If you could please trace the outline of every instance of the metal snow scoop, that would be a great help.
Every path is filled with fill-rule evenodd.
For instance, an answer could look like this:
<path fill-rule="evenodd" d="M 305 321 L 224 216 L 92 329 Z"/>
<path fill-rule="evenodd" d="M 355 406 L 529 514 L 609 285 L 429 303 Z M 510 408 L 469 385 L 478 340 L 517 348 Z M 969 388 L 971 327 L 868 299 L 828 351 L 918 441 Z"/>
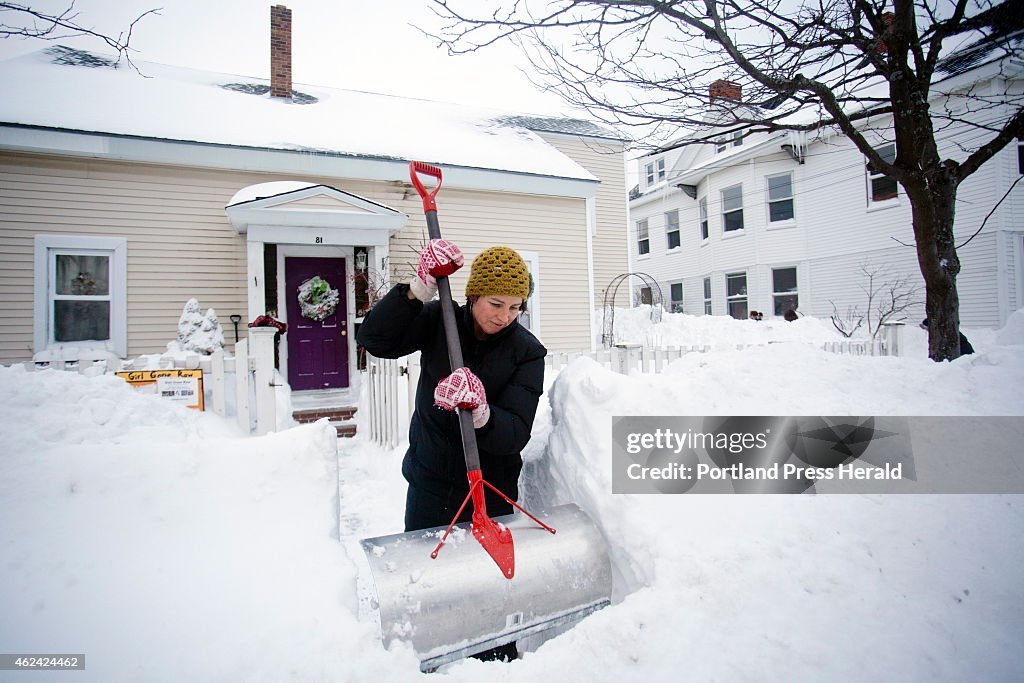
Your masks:
<path fill-rule="evenodd" d="M 382 639 L 386 647 L 396 640 L 410 642 L 419 657 L 421 671 L 432 671 L 440 666 L 551 628 L 570 625 L 610 603 L 612 584 L 611 566 L 604 539 L 589 517 L 574 504 L 559 506 L 539 515 L 559 532 L 554 536 L 522 515 L 506 515 L 494 520 L 505 525 L 516 538 L 517 571 L 513 580 L 505 580 L 464 523 L 456 526 L 441 558 L 432 559 L 430 555 L 445 527 L 365 539 L 361 543 L 369 563 L 376 590 Z"/>
<path fill-rule="evenodd" d="M 470 409 L 457 409 L 470 490 L 450 526 L 361 540 L 376 587 L 382 639 L 386 645 L 397 639 L 411 642 L 419 657 L 424 671 L 549 628 L 570 624 L 609 604 L 612 586 L 610 561 L 603 537 L 591 520 L 576 505 L 562 505 L 535 517 L 483 479 Z M 422 199 L 430 239 L 441 239 L 435 198 L 443 181 L 441 169 L 419 162 L 410 162 L 410 177 Z M 448 277 L 437 277 L 451 370 L 464 367 Z M 524 514 L 491 519 L 486 512 L 484 492 L 486 485 Z M 454 523 L 471 499 L 474 506 L 470 525 Z M 428 192 L 418 174 L 435 177 L 437 184 Z M 440 561 L 437 555 L 449 537 L 453 538 Z"/>

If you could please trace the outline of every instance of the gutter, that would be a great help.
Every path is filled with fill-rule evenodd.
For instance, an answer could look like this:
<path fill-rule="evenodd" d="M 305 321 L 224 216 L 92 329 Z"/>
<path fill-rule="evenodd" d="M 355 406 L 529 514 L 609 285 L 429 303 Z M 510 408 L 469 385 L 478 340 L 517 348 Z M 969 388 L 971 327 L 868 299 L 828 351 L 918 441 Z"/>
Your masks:
<path fill-rule="evenodd" d="M 408 182 L 408 159 L 350 155 L 332 151 L 297 149 L 275 149 L 103 133 L 0 122 L 0 149 L 9 151 L 229 170 L 367 180 Z M 599 180 L 545 175 L 516 171 L 445 164 L 440 162 L 445 169 L 445 182 L 448 187 L 587 199 L 596 196 Z M 429 163 L 440 163 L 435 160 L 424 159 Z"/>

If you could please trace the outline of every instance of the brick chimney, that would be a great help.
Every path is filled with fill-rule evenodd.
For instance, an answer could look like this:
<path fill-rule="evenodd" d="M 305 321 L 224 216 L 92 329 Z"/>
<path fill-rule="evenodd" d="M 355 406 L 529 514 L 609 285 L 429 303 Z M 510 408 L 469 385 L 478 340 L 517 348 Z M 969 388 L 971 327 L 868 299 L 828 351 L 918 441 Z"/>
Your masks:
<path fill-rule="evenodd" d="M 718 99 L 727 100 L 738 103 L 741 102 L 742 88 L 739 84 L 723 79 L 719 79 L 710 84 L 709 89 L 709 99 L 712 104 Z"/>
<path fill-rule="evenodd" d="M 884 38 L 889 32 L 891 26 L 895 19 L 895 14 L 892 12 L 884 12 L 881 16 L 882 23 L 885 25 L 885 28 L 876 42 L 875 49 L 881 54 L 885 54 L 888 52 L 888 48 Z"/>
<path fill-rule="evenodd" d="M 291 35 L 291 10 L 283 5 L 274 5 L 270 9 L 271 31 L 270 51 L 271 55 L 271 96 L 291 98 L 292 94 Z"/>

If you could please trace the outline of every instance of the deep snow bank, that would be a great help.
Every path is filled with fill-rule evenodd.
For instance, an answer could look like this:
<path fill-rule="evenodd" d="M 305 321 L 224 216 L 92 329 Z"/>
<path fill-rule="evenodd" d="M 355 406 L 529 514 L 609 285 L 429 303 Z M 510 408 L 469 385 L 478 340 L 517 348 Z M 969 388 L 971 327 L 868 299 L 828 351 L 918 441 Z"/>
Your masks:
<path fill-rule="evenodd" d="M 6 652 L 86 654 L 86 672 L 72 674 L 82 681 L 224 681 L 337 680 L 356 658 L 364 674 L 380 667 L 416 670 L 412 655 L 366 647 L 377 640 L 371 627 L 356 620 L 355 568 L 337 541 L 337 437 L 326 421 L 259 438 L 224 438 L 216 434 L 234 433 L 231 424 L 134 391 L 118 378 L 0 368 L 0 389 L 11 398 L 0 406 L 0 423 L 7 446 L 0 460 L 0 602 L 0 649 Z"/>
<path fill-rule="evenodd" d="M 745 351 L 687 355 L 658 377 L 617 375 L 584 358 L 562 371 L 550 391 L 551 433 L 546 451 L 528 464 L 524 495 L 536 507 L 574 501 L 592 517 L 609 540 L 616 577 L 616 606 L 578 626 L 570 636 L 620 650 L 604 662 L 603 672 L 662 680 L 681 670 L 696 680 L 810 680 L 978 677 L 999 681 L 1024 672 L 1024 653 L 1014 634 L 1024 625 L 1016 567 L 1024 558 L 1024 547 L 1016 540 L 1024 531 L 1024 502 L 1013 496 L 699 496 L 611 495 L 611 418 L 615 415 L 666 415 L 791 414 L 1020 415 L 1024 410 L 1024 359 L 1017 348 L 1005 347 L 943 365 L 923 359 L 861 358 L 829 354 L 794 345 L 779 344 Z M 997 540 L 984 541 L 981 529 L 995 530 Z"/>
<path fill-rule="evenodd" d="M 0 390 L 4 397 L 1 413 L 8 426 L 6 445 L 18 452 L 70 444 L 131 443 L 140 439 L 156 443 L 175 443 L 204 438 L 240 436 L 232 424 L 213 415 L 185 408 L 132 388 L 122 379 L 113 375 L 85 377 L 76 373 L 52 370 L 26 371 L 21 364 L 8 367 L 0 366 Z"/>

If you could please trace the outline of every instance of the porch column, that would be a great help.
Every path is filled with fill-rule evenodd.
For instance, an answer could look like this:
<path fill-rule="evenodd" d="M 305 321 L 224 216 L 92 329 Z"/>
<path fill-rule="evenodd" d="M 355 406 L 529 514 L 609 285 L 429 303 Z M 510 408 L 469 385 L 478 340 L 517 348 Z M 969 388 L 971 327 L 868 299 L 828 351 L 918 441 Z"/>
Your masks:
<path fill-rule="evenodd" d="M 391 280 L 389 269 L 390 264 L 386 263 L 390 252 L 387 244 L 379 245 L 368 245 L 368 270 L 380 272 L 384 278 L 388 290 L 393 284 Z"/>
<path fill-rule="evenodd" d="M 264 267 L 264 241 L 247 241 L 247 305 L 248 317 L 246 322 L 250 322 L 266 312 L 265 308 L 264 281 L 265 276 Z"/>

